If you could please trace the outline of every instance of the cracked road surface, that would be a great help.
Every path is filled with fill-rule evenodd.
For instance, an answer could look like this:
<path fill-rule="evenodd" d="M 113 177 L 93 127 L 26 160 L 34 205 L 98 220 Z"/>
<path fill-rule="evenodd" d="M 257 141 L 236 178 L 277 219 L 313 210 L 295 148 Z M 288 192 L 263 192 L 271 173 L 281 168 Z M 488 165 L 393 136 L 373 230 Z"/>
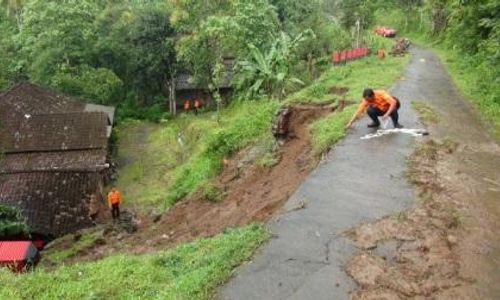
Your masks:
<path fill-rule="evenodd" d="M 349 135 L 330 151 L 328 161 L 317 168 L 291 197 L 285 206 L 283 213 L 269 223 L 269 228 L 274 237 L 257 252 L 252 262 L 240 267 L 231 281 L 219 291 L 218 297 L 222 299 L 346 299 L 356 286 L 344 271 L 345 262 L 357 251 L 351 242 L 342 236 L 341 232 L 358 224 L 372 221 L 387 215 L 402 211 L 410 207 L 414 200 L 413 190 L 405 178 L 406 159 L 413 151 L 414 140 L 420 138 L 404 134 L 395 134 L 382 136 L 376 139 L 363 140 L 359 138 L 375 131 L 367 128 L 368 118 L 364 118 L 356 123 Z M 411 108 L 412 95 L 416 87 L 408 81 L 399 81 L 388 91 L 402 100 L 401 122 L 407 128 L 423 128 Z M 408 80 L 420 76 L 413 71 L 412 65 L 421 63 L 415 55 L 412 59 L 405 75 Z M 302 203 L 306 203 L 304 209 L 294 209 Z"/>

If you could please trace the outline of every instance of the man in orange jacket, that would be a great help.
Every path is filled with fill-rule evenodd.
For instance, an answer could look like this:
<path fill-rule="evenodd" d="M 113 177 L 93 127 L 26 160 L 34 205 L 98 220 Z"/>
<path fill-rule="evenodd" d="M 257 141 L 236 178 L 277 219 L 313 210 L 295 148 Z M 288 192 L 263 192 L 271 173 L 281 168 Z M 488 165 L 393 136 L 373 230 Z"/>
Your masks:
<path fill-rule="evenodd" d="M 400 128 L 404 127 L 398 122 L 399 117 L 398 113 L 401 103 L 397 98 L 390 95 L 385 90 L 379 90 L 365 89 L 363 92 L 363 99 L 353 116 L 346 126 L 346 128 L 350 128 L 355 120 L 359 118 L 362 113 L 366 110 L 367 114 L 371 118 L 373 122 L 367 126 L 370 128 L 377 128 L 381 125 L 378 117 L 382 117 L 383 121 L 390 117 L 392 120 L 394 128 Z"/>
<path fill-rule="evenodd" d="M 112 214 L 113 219 L 119 219 L 120 215 L 120 211 L 119 207 L 121 203 L 121 195 L 119 191 L 114 187 L 113 187 L 111 191 L 108 194 L 108 204 Z"/>

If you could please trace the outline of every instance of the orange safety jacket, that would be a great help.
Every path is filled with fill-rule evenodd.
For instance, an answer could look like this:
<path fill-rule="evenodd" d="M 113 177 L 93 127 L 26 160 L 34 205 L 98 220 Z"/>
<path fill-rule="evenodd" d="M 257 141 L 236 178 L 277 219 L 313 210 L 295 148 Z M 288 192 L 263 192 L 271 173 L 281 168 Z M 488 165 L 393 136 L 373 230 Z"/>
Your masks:
<path fill-rule="evenodd" d="M 383 90 L 375 90 L 374 93 L 374 99 L 371 103 L 366 100 L 364 98 L 358 107 L 356 114 L 359 114 L 366 110 L 369 106 L 376 108 L 383 112 L 387 112 L 392 104 L 397 105 L 397 101 L 385 91 Z"/>
<path fill-rule="evenodd" d="M 120 204 L 121 202 L 121 196 L 119 191 L 112 192 L 111 190 L 108 195 L 108 203 L 109 207 L 112 207 L 113 204 Z"/>

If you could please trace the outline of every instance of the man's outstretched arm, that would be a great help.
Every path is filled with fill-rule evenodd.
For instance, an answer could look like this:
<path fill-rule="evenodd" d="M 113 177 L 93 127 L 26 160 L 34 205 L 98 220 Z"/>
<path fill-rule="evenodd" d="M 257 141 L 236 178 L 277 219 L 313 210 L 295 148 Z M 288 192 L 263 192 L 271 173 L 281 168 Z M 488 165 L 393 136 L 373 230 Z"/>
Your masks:
<path fill-rule="evenodd" d="M 366 100 L 363 100 L 358 107 L 358 108 L 350 120 L 345 127 L 347 129 L 349 129 L 352 125 L 360 116 L 365 110 L 367 106 Z"/>

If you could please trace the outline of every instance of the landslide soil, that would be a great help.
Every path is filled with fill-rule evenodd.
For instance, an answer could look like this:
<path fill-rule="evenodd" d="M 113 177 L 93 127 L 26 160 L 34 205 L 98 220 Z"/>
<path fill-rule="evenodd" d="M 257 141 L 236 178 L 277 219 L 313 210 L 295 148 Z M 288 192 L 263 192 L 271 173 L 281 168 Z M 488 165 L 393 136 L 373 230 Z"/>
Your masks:
<path fill-rule="evenodd" d="M 216 179 L 214 184 L 223 194 L 222 201 L 210 201 L 198 193 L 191 198 L 178 202 L 163 215 L 154 217 L 148 216 L 135 216 L 135 222 L 139 225 L 136 233 L 127 233 L 117 224 L 100 225 L 96 230 L 101 231 L 103 236 L 99 243 L 80 252 L 75 256 L 65 261 L 67 263 L 96 260 L 115 253 L 127 253 L 140 254 L 164 249 L 199 238 L 214 236 L 228 228 L 241 226 L 255 222 L 265 222 L 278 212 L 289 197 L 320 160 L 312 150 L 308 125 L 313 121 L 326 115 L 333 110 L 332 105 L 292 105 L 288 136 L 285 143 L 272 153 L 276 163 L 270 167 L 264 167 L 253 161 L 244 163 L 252 149 L 247 148 L 224 160 L 222 173 Z"/>
<path fill-rule="evenodd" d="M 421 199 L 414 209 L 367 224 L 362 225 L 347 232 L 361 251 L 348 262 L 345 270 L 359 284 L 359 289 L 351 294 L 351 299 L 496 299 L 500 294 L 495 282 L 499 279 L 497 258 L 498 240 L 495 230 L 499 225 L 494 213 L 489 211 L 485 205 L 480 203 L 482 198 L 471 200 L 470 194 L 478 196 L 478 191 L 488 189 L 494 192 L 498 190 L 498 183 L 486 177 L 495 174 L 463 172 L 464 161 L 477 160 L 477 155 L 482 155 L 484 160 L 498 161 L 499 148 L 495 145 L 481 149 L 476 149 L 466 146 L 461 146 L 448 140 L 438 142 L 431 140 L 418 147 L 409 162 L 409 178 L 417 187 Z"/>

